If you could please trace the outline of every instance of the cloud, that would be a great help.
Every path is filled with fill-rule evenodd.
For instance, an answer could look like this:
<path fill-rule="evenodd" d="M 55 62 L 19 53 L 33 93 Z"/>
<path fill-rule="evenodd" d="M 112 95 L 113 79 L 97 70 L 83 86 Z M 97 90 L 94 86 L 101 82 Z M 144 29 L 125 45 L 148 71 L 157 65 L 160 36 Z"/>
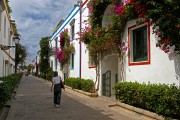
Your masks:
<path fill-rule="evenodd" d="M 18 32 L 21 34 L 21 38 L 22 38 L 20 42 L 22 45 L 26 47 L 27 51 L 29 54 L 28 62 L 35 58 L 37 52 L 40 48 L 39 47 L 39 41 L 44 37 L 53 35 L 52 34 L 52 30 L 55 28 L 59 21 L 67 16 L 73 8 L 76 3 L 76 0 L 10 0 L 9 4 L 13 12 L 12 12 L 11 16 L 13 20 L 15 20 L 17 27 Z"/>

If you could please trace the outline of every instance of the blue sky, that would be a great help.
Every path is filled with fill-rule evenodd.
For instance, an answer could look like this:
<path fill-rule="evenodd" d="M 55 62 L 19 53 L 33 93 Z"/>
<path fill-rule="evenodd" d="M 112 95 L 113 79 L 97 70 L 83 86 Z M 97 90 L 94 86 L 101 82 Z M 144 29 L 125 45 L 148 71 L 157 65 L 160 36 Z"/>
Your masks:
<path fill-rule="evenodd" d="M 26 47 L 28 54 L 27 63 L 31 63 L 31 62 L 35 57 L 37 52 L 40 48 L 39 47 L 39 42 L 41 39 L 43 37 L 52 35 L 52 31 L 56 26 L 60 20 L 66 18 L 66 17 L 71 11 L 76 3 L 76 0 L 10 0 L 9 4 L 12 10 L 11 19 L 15 20 L 17 27 L 18 32 L 21 34 L 21 39 L 20 43 L 24 46 Z"/>

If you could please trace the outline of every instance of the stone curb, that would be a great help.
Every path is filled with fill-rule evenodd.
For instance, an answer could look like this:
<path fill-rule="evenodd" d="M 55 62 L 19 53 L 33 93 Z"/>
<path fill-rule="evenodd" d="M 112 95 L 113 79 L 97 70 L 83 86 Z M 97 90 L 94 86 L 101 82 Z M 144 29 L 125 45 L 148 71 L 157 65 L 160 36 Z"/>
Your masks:
<path fill-rule="evenodd" d="M 165 119 L 161 116 L 160 116 L 157 114 L 143 109 L 132 106 L 124 103 L 118 102 L 116 102 L 117 105 L 124 108 L 135 112 L 143 115 L 154 119 L 160 120 L 164 120 Z"/>
<path fill-rule="evenodd" d="M 74 91 L 85 95 L 91 97 L 98 97 L 98 93 L 95 93 L 85 92 L 81 90 L 71 88 L 71 87 L 65 85 L 65 88 L 69 89 Z"/>

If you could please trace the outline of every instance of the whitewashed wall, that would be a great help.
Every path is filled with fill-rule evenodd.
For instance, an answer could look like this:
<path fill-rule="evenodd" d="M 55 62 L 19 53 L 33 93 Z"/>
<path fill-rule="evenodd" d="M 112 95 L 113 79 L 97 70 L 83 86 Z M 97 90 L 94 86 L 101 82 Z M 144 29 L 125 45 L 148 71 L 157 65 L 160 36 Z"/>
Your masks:
<path fill-rule="evenodd" d="M 156 42 L 157 42 L 156 38 L 154 34 L 152 34 L 152 25 L 150 28 L 150 64 L 144 65 L 137 65 L 129 66 L 128 63 L 128 58 L 127 56 L 126 63 L 126 81 L 136 81 L 141 83 L 145 82 L 146 83 L 150 82 L 151 83 L 160 83 L 171 84 L 175 83 L 178 87 L 180 84 L 180 55 L 174 55 L 173 53 L 169 54 L 165 53 L 157 47 L 156 46 Z M 126 27 L 125 29 L 124 40 L 128 41 L 128 27 L 135 25 L 136 20 L 132 20 L 128 22 Z"/>
<path fill-rule="evenodd" d="M 125 76 L 126 81 L 136 81 L 141 83 L 145 82 L 146 83 L 150 82 L 151 83 L 161 83 L 170 84 L 174 83 L 179 86 L 180 82 L 180 55 L 175 56 L 171 54 L 167 54 L 163 52 L 163 51 L 156 47 L 156 42 L 157 42 L 154 34 L 152 34 L 152 27 L 151 25 L 150 32 L 150 64 L 144 65 L 137 65 L 129 66 L 128 63 L 128 55 L 126 54 Z M 56 33 L 55 33 L 51 39 L 51 43 L 55 48 L 55 44 L 54 39 L 59 36 L 59 35 L 64 29 L 68 28 L 68 29 L 70 33 L 70 27 L 69 23 L 74 19 L 75 19 L 75 40 L 71 40 L 71 44 L 73 44 L 75 48 L 74 61 L 74 68 L 73 70 L 69 68 L 70 70 L 69 77 L 79 77 L 80 55 L 79 50 L 80 52 L 80 47 L 79 40 L 76 38 L 80 38 L 79 37 L 76 33 L 79 32 L 79 26 L 80 14 L 76 11 L 79 9 L 78 7 L 68 15 L 70 16 L 66 18 L 64 23 L 60 26 Z M 114 56 L 108 56 L 100 63 L 101 67 L 100 74 L 100 81 L 99 92 L 98 90 L 99 95 L 102 95 L 102 74 L 106 72 L 107 70 L 111 70 L 111 88 L 115 85 L 115 74 L 120 74 L 120 65 L 118 62 L 117 58 Z M 95 81 L 96 77 L 96 73 L 95 68 L 89 68 L 89 54 L 86 45 L 82 43 L 82 70 L 81 74 L 82 78 L 88 79 L 92 79 Z M 124 36 L 123 40 L 127 42 L 126 46 L 128 43 L 128 28 L 136 24 L 136 20 L 132 20 L 127 22 L 127 24 L 125 28 Z M 87 19 L 88 11 L 88 10 L 85 4 L 82 10 L 83 10 L 82 17 L 82 22 Z M 63 73 L 60 69 L 60 65 L 58 62 L 58 66 L 57 68 L 59 75 L 63 75 Z M 54 62 L 52 63 L 55 63 L 54 58 L 55 56 L 51 56 L 49 60 Z M 112 97 L 114 97 L 114 94 L 112 88 L 111 93 Z M 85 27 L 84 23 L 82 23 L 82 27 Z M 54 71 L 55 64 L 53 64 L 53 69 Z M 118 80 L 121 81 L 119 76 Z M 58 45 L 59 47 L 59 43 L 58 41 Z"/>
<path fill-rule="evenodd" d="M 80 23 L 79 25 L 80 18 L 79 7 L 74 8 L 65 20 L 61 25 L 55 34 L 52 36 L 51 41 L 52 47 L 55 47 L 55 44 L 54 39 L 59 36 L 61 32 L 65 29 L 68 29 L 70 34 L 70 32 L 71 28 L 70 23 L 73 19 L 75 19 L 75 37 L 74 37 L 75 39 L 70 41 L 70 43 L 74 45 L 75 49 L 74 58 L 74 69 L 70 69 L 70 66 L 69 69 L 69 77 L 80 77 L 79 74 L 80 76 L 80 49 L 79 38 L 78 40 L 79 36 L 80 35 L 76 34 L 80 29 Z M 82 68 L 81 73 L 81 78 L 90 79 L 94 80 L 95 82 L 96 75 L 95 68 L 89 68 L 89 56 L 88 51 L 85 44 L 84 46 L 83 42 L 82 45 L 82 59 L 81 57 L 82 62 L 81 66 Z M 82 20 L 83 22 L 86 18 L 87 20 L 87 14 L 88 10 L 85 4 L 82 10 L 83 10 L 82 16 Z M 60 69 L 60 65 L 58 62 L 57 72 L 58 70 L 59 75 L 62 75 L 63 77 L 63 73 Z M 50 59 L 51 62 L 52 60 L 54 64 L 55 62 L 53 58 L 57 56 L 51 56 Z M 82 27 L 83 29 L 84 25 L 82 22 Z M 58 46 L 59 48 L 60 44 L 58 41 Z M 55 67 L 53 64 L 53 69 L 54 71 Z"/>
<path fill-rule="evenodd" d="M 71 22 L 72 18 L 75 18 L 73 17 L 75 13 L 76 14 L 78 10 L 78 7 L 74 8 L 72 10 L 67 16 L 65 20 L 60 26 L 57 30 L 53 35 L 50 40 L 50 45 L 51 43 L 52 47 L 55 47 L 55 40 L 57 36 L 58 40 L 59 41 L 60 41 L 60 37 L 59 37 L 61 32 L 65 29 L 68 28 L 69 22 Z M 50 65 L 52 60 L 53 62 L 53 71 L 57 71 L 58 71 L 58 75 L 62 76 L 62 78 L 64 78 L 63 71 L 61 71 L 60 63 L 58 62 L 57 66 L 57 70 L 55 68 L 55 63 L 56 55 L 52 55 L 54 56 L 50 56 Z M 59 48 L 60 47 L 60 43 L 58 41 L 57 47 Z"/>
<path fill-rule="evenodd" d="M 98 94 L 101 95 L 102 95 L 102 86 L 103 88 L 102 83 L 102 74 L 106 73 L 109 69 L 111 72 L 111 76 L 110 80 L 111 78 L 111 83 L 110 87 L 111 97 L 115 98 L 115 94 L 113 88 L 116 82 L 115 79 L 116 81 L 115 75 L 118 74 L 118 59 L 117 55 L 107 55 L 109 56 L 105 56 L 102 61 L 101 64 L 101 69 L 100 76 L 101 74 L 100 83 Z"/>
<path fill-rule="evenodd" d="M 0 50 L 0 58 L 1 56 L 0 65 L 0 77 L 4 76 L 3 75 L 3 60 L 4 62 L 3 52 L 4 51 Z M 0 45 L 2 42 L 2 32 L 0 30 L 0 39 L 1 37 L 0 41 Z"/>
<path fill-rule="evenodd" d="M 13 40 L 13 38 L 14 37 L 10 36 L 10 29 L 11 31 L 10 22 L 10 18 L 8 18 L 6 10 L 5 9 L 2 13 L 1 11 L 1 24 L 0 28 L 1 26 L 0 30 L 1 28 L 0 33 L 0 44 L 5 45 L 15 46 L 15 44 Z M 15 62 L 2 50 L 0 50 L 0 59 L 1 57 L 0 64 L 0 77 L 9 75 L 15 73 L 15 68 L 14 70 Z M 9 55 L 14 59 L 15 59 L 15 48 L 11 48 L 7 50 L 6 50 Z M 4 29 L 4 23 L 6 19 L 6 29 Z M 8 61 L 8 64 L 5 65 L 5 61 Z M 5 35 L 4 37 L 4 33 L 5 31 Z M 8 42 L 9 40 L 10 38 L 10 42 Z"/>
<path fill-rule="evenodd" d="M 80 67 L 79 69 L 80 63 L 80 49 L 79 38 L 78 40 L 79 36 L 80 35 L 76 34 L 76 33 L 80 31 L 80 13 L 78 12 L 74 18 L 75 18 L 75 40 L 74 39 L 73 43 L 75 46 L 75 54 L 74 58 L 75 58 L 74 64 L 75 62 L 74 70 L 71 70 L 70 72 L 70 76 L 75 77 L 79 77 L 80 71 Z M 95 81 L 96 77 L 96 73 L 95 68 L 89 68 L 89 53 L 87 47 L 84 43 L 80 44 L 82 45 L 81 54 L 82 58 L 81 56 L 81 78 L 90 79 Z M 82 9 L 82 28 L 86 28 L 84 27 L 89 25 L 84 25 L 87 23 L 83 21 L 86 20 L 87 20 L 88 10 L 86 4 L 85 4 Z"/>

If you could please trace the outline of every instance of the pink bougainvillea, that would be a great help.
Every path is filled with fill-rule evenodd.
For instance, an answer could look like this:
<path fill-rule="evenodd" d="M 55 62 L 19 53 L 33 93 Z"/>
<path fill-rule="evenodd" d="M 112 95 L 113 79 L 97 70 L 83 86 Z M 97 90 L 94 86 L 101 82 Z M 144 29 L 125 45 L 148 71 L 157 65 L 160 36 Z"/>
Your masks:
<path fill-rule="evenodd" d="M 106 14 L 111 14 L 113 12 L 111 10 L 107 10 Z"/>
<path fill-rule="evenodd" d="M 152 33 L 156 35 L 158 35 L 156 36 L 160 38 L 160 40 L 158 40 L 157 44 L 156 42 L 156 47 L 158 47 L 166 53 L 170 52 L 170 49 L 171 45 L 169 44 L 171 44 L 170 40 L 166 39 L 163 37 L 162 38 L 162 34 L 161 31 L 160 31 L 158 26 L 155 25 L 152 27 L 153 31 Z"/>
<path fill-rule="evenodd" d="M 57 48 L 56 53 L 57 58 L 60 62 L 64 60 L 63 51 L 61 48 Z"/>
<path fill-rule="evenodd" d="M 121 42 L 120 42 L 119 46 L 122 52 L 125 53 L 127 51 L 127 47 L 125 42 L 123 41 Z"/>
<path fill-rule="evenodd" d="M 86 32 L 90 32 L 91 30 L 91 28 L 86 26 L 85 27 Z"/>
<path fill-rule="evenodd" d="M 94 7 L 88 7 L 88 14 L 90 14 L 92 12 L 93 8 Z"/>
<path fill-rule="evenodd" d="M 60 47 L 56 49 L 56 56 L 59 61 L 61 65 L 62 68 L 64 65 L 65 64 L 67 64 L 69 59 L 70 59 L 70 53 L 74 52 L 74 46 L 71 44 L 70 46 L 70 36 L 68 34 L 68 29 L 66 29 L 60 33 L 60 42 L 59 40 L 60 44 Z"/>
<path fill-rule="evenodd" d="M 166 53 L 170 52 L 170 47 L 169 43 L 170 45 L 170 41 L 166 39 L 162 38 L 162 39 L 158 41 L 158 44 L 160 45 L 158 45 L 160 48 L 162 50 Z"/>
<path fill-rule="evenodd" d="M 66 29 L 60 33 L 60 47 L 62 47 L 63 48 L 65 44 L 65 42 L 69 40 L 68 31 L 68 29 Z"/>
<path fill-rule="evenodd" d="M 93 49 L 94 51 L 100 51 L 99 46 L 99 44 L 104 44 L 104 38 L 107 38 L 106 34 L 112 34 L 116 35 L 117 33 L 114 31 L 117 30 L 120 32 L 117 34 L 123 34 L 125 27 L 126 24 L 128 20 L 137 19 L 136 24 L 139 25 L 148 22 L 148 25 L 155 25 L 159 26 L 159 28 L 155 30 L 153 28 L 153 33 L 157 35 L 158 39 L 157 46 L 161 49 L 166 53 L 171 52 L 172 51 L 171 47 L 174 46 L 174 51 L 180 53 L 180 46 L 178 41 L 179 39 L 179 31 L 178 31 L 180 27 L 176 14 L 178 11 L 177 1 L 171 1 L 173 0 L 165 1 L 161 1 L 161 2 L 154 0 L 147 1 L 141 0 L 124 0 L 124 3 L 119 0 L 90 0 L 88 4 L 88 7 L 90 11 L 91 9 L 91 14 L 89 15 L 90 19 L 90 24 L 92 27 L 91 33 L 89 33 L 85 32 L 84 36 L 80 37 L 83 38 L 81 41 L 87 41 L 88 45 L 91 46 L 93 45 Z M 103 11 L 106 11 L 106 14 L 110 14 L 112 12 L 114 13 L 112 17 L 108 17 L 113 21 L 112 28 L 114 29 L 109 29 L 109 31 L 104 31 L 107 32 L 103 35 L 101 31 L 95 31 L 98 26 L 101 26 L 102 21 L 102 17 L 104 13 Z M 113 43 L 114 42 L 117 43 L 122 40 L 121 35 L 119 35 L 119 39 L 114 39 Z M 113 5 L 111 9 L 107 11 L 106 10 L 109 5 Z M 172 9 L 167 9 L 167 6 L 171 6 Z M 96 43 L 96 41 L 100 42 L 97 44 L 93 44 L 91 43 Z M 104 10 L 102 7 L 100 6 L 104 6 Z M 124 48 L 125 51 L 128 48 Z M 101 28 L 101 30 L 103 29 L 105 28 Z M 98 50 L 94 50 L 96 48 Z M 173 18 L 171 19 L 168 18 Z"/>
<path fill-rule="evenodd" d="M 57 48 L 56 51 L 56 56 L 60 63 L 61 62 L 65 59 L 65 55 L 64 52 L 65 54 L 64 49 L 66 40 L 68 42 L 69 42 L 68 29 L 66 29 L 60 33 L 60 48 Z"/>
<path fill-rule="evenodd" d="M 146 7 L 147 6 L 143 5 L 136 4 L 135 7 L 135 9 L 137 13 L 139 18 L 143 18 L 146 14 L 147 12 Z"/>
<path fill-rule="evenodd" d="M 91 31 L 91 27 L 87 26 L 86 25 L 84 29 L 81 33 L 80 35 L 80 32 L 75 33 L 78 34 L 80 41 L 84 42 L 85 44 L 90 42 Z"/>
<path fill-rule="evenodd" d="M 123 14 L 125 10 L 124 7 L 124 3 L 122 2 L 118 3 L 120 4 L 114 3 L 114 12 L 118 15 L 119 15 Z"/>

